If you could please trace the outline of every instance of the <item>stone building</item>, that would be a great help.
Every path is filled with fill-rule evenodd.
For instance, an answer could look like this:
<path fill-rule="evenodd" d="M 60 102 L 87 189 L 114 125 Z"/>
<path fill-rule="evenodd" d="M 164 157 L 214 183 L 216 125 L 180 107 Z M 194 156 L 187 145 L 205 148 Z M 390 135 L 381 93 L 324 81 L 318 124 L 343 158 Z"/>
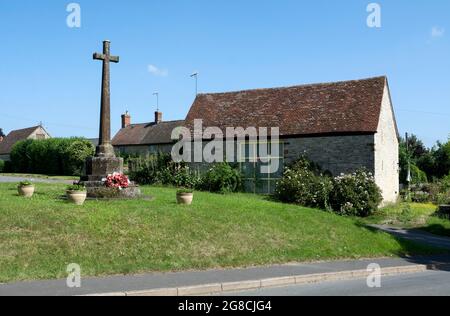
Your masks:
<path fill-rule="evenodd" d="M 153 122 L 137 124 L 131 124 L 131 115 L 127 112 L 121 116 L 122 124 L 121 128 L 112 140 L 112 144 L 117 152 L 121 154 L 127 154 L 131 155 L 135 154 L 144 155 L 155 154 L 160 152 L 165 153 L 170 153 L 174 142 L 171 138 L 172 130 L 183 125 L 184 121 L 173 121 L 163 122 L 163 114 L 160 112 L 155 112 L 155 118 Z"/>
<path fill-rule="evenodd" d="M 51 138 L 50 134 L 47 132 L 43 126 L 39 125 L 39 126 L 32 127 L 18 130 L 11 131 L 0 143 L 0 159 L 7 161 L 10 159 L 10 154 L 14 145 L 18 142 L 23 140 L 30 139 L 46 139 Z"/>
<path fill-rule="evenodd" d="M 197 95 L 184 124 L 192 130 L 195 120 L 202 120 L 204 127 L 217 127 L 225 132 L 227 127 L 241 127 L 245 129 L 252 127 L 278 127 L 280 131 L 279 156 L 269 158 L 279 160 L 279 169 L 270 175 L 263 175 L 260 171 L 261 159 L 257 144 L 246 141 L 236 147 L 243 146 L 244 150 L 235 152 L 244 153 L 245 157 L 236 157 L 246 161 L 240 164 L 245 177 L 247 190 L 257 192 L 272 192 L 278 177 L 282 176 L 283 167 L 302 156 L 306 156 L 334 176 L 355 171 L 363 167 L 374 174 L 377 183 L 382 190 L 385 203 L 397 201 L 399 194 L 399 173 L 398 142 L 399 136 L 390 94 L 388 82 L 386 76 L 368 79 L 342 82 L 296 86 L 292 87 Z"/>
<path fill-rule="evenodd" d="M 137 153 L 146 154 L 160 152 L 170 153 L 175 142 L 171 138 L 172 130 L 183 125 L 193 131 L 194 120 L 202 120 L 203 128 L 216 127 L 225 132 L 228 127 L 245 129 L 253 127 L 280 128 L 280 140 L 277 144 L 279 154 L 275 156 L 271 154 L 263 157 L 259 151 L 259 143 L 247 140 L 239 141 L 233 137 L 235 158 L 233 162 L 238 162 L 245 179 L 246 190 L 250 192 L 265 193 L 273 192 L 276 182 L 282 175 L 285 166 L 304 155 L 319 165 L 325 171 L 335 176 L 345 173 L 351 173 L 363 167 L 374 174 L 377 183 L 382 190 L 385 203 L 397 201 L 399 194 L 399 161 L 398 154 L 399 136 L 390 94 L 388 82 L 386 76 L 368 79 L 330 83 L 304 85 L 291 87 L 253 90 L 223 93 L 199 94 L 184 121 L 163 122 L 161 113 L 155 113 L 155 122 L 133 125 L 128 113 L 122 116 L 122 128 L 114 138 L 113 144 L 117 150 L 123 153 Z M 270 174 L 260 172 L 264 158 L 276 160 L 279 167 Z M 193 164 L 203 169 L 209 164 Z M 203 139 L 203 147 L 212 139 Z"/>

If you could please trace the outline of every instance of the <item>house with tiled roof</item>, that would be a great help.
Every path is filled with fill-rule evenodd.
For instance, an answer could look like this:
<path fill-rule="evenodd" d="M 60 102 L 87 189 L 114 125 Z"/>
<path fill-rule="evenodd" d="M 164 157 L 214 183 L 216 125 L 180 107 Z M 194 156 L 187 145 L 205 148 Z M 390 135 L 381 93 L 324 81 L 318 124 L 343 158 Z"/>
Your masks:
<path fill-rule="evenodd" d="M 10 155 L 13 147 L 17 142 L 28 139 L 46 139 L 51 138 L 50 134 L 48 133 L 42 125 L 37 126 L 16 130 L 10 132 L 6 137 L 2 137 L 2 141 L 0 143 L 0 160 L 8 161 L 10 159 Z"/>
<path fill-rule="evenodd" d="M 171 139 L 172 131 L 176 128 L 184 125 L 184 120 L 163 122 L 163 114 L 159 111 L 155 113 L 155 118 L 153 122 L 134 124 L 131 123 L 131 115 L 127 112 L 121 116 L 122 124 L 121 128 L 112 140 L 112 144 L 117 152 L 121 154 L 135 154 L 146 155 L 160 153 L 170 153 L 175 142 L 175 141 Z"/>
<path fill-rule="evenodd" d="M 396 202 L 399 195 L 399 160 L 398 156 L 399 135 L 390 93 L 387 77 L 378 77 L 368 79 L 319 84 L 313 84 L 280 88 L 251 90 L 223 93 L 199 94 L 185 119 L 185 124 L 192 132 L 195 120 L 202 120 L 203 128 L 217 127 L 223 131 L 228 127 L 241 127 L 245 129 L 253 127 L 279 128 L 280 136 L 279 156 L 270 159 L 278 159 L 280 168 L 274 174 L 268 176 L 260 173 L 261 159 L 257 144 L 246 141 L 236 146 L 244 148 L 235 152 L 245 155 L 235 161 L 246 161 L 240 165 L 246 179 L 246 187 L 248 191 L 261 192 L 272 192 L 278 177 L 282 176 L 283 167 L 304 155 L 319 165 L 326 172 L 336 176 L 353 172 L 362 167 L 373 173 L 378 186 L 382 189 L 385 202 Z"/>
<path fill-rule="evenodd" d="M 260 153 L 260 144 L 247 138 L 242 139 L 233 137 L 234 146 L 233 150 L 234 162 L 238 162 L 245 179 L 245 189 L 250 192 L 267 193 L 273 192 L 276 183 L 282 175 L 285 166 L 303 156 L 307 157 L 321 167 L 323 171 L 335 176 L 351 173 L 361 168 L 365 168 L 374 174 L 376 182 L 382 190 L 385 202 L 396 202 L 399 195 L 399 161 L 398 154 L 399 136 L 387 78 L 382 77 L 331 83 L 312 84 L 279 88 L 249 90 L 233 92 L 198 94 L 184 121 L 161 123 L 157 114 L 153 123 L 133 125 L 129 124 L 127 115 L 122 116 L 123 128 L 113 140 L 115 146 L 124 150 L 143 145 L 161 149 L 165 152 L 171 152 L 174 143 L 171 139 L 172 130 L 182 125 L 191 131 L 191 135 L 195 140 L 194 125 L 195 120 L 201 120 L 203 128 L 214 127 L 220 129 L 225 134 L 227 128 L 241 128 L 245 130 L 252 128 L 279 128 L 278 156 Z M 261 173 L 263 159 L 277 160 L 278 169 L 271 174 Z M 212 139 L 205 139 L 202 134 L 203 148 Z M 202 163 L 197 165 L 202 169 L 208 164 Z M 228 156 L 225 149 L 224 155 Z"/>

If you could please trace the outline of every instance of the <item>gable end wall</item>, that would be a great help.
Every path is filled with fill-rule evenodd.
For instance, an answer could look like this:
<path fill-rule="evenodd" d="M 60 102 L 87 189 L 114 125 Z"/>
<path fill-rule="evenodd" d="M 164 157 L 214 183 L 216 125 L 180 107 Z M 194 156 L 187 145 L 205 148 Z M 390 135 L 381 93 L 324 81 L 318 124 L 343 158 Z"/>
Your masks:
<path fill-rule="evenodd" d="M 375 136 L 375 174 L 376 182 L 383 192 L 384 204 L 390 203 L 394 203 L 398 201 L 400 188 L 399 185 L 399 143 L 395 119 L 391 102 L 388 86 L 386 85 L 384 93 L 379 125 L 377 134 Z"/>

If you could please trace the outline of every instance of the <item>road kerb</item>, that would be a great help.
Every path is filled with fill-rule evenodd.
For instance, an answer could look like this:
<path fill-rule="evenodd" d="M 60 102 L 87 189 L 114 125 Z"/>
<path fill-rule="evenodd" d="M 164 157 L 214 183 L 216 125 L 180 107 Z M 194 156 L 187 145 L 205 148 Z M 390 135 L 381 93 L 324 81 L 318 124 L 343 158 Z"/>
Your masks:
<path fill-rule="evenodd" d="M 166 289 L 159 289 L 144 291 L 134 291 L 126 292 L 125 294 L 126 296 L 141 297 L 147 297 L 149 296 L 151 297 L 178 296 L 178 288 L 170 288 Z"/>
<path fill-rule="evenodd" d="M 222 291 L 225 292 L 235 291 L 252 290 L 261 288 L 261 280 L 256 280 L 258 281 L 245 281 L 241 282 L 223 283 L 222 286 Z"/>
<path fill-rule="evenodd" d="M 277 278 L 265 279 L 261 280 L 261 288 L 266 288 L 284 286 L 295 285 L 296 283 L 296 277 L 294 276 L 290 277 L 283 277 Z"/>
<path fill-rule="evenodd" d="M 365 270 L 353 270 L 346 271 L 326 273 L 294 276 L 264 279 L 258 280 L 249 280 L 237 282 L 231 282 L 210 284 L 162 289 L 155 289 L 139 291 L 134 291 L 100 294 L 85 295 L 88 296 L 193 296 L 212 295 L 230 292 L 236 292 L 250 290 L 255 290 L 265 288 L 271 288 L 288 286 L 293 285 L 311 284 L 324 282 L 363 279 L 368 277 L 374 272 Z M 391 276 L 403 274 L 408 274 L 424 272 L 437 267 L 434 265 L 411 265 L 407 266 L 381 268 L 381 276 Z"/>
<path fill-rule="evenodd" d="M 182 287 L 178 288 L 178 296 L 189 296 L 204 295 L 215 294 L 223 292 L 222 289 L 222 284 L 218 283 L 216 284 L 211 284 L 195 286 Z"/>

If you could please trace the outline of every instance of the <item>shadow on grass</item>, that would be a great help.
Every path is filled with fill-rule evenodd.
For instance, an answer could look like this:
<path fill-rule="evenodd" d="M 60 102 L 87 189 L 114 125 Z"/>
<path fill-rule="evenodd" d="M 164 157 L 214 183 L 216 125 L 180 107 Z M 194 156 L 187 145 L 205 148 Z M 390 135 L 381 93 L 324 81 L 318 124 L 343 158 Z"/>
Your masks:
<path fill-rule="evenodd" d="M 430 225 L 422 227 L 419 229 L 428 232 L 432 234 L 441 236 L 450 237 L 450 229 L 441 224 L 430 224 Z"/>
<path fill-rule="evenodd" d="M 398 242 L 401 247 L 401 250 L 395 254 L 399 257 L 413 264 L 423 265 L 427 266 L 427 270 L 434 271 L 441 271 L 450 272 L 450 250 L 431 246 L 426 244 L 402 238 L 391 234 L 392 237 Z M 361 228 L 369 231 L 375 234 L 381 234 L 386 233 L 373 227 L 367 226 L 360 222 L 356 223 L 356 225 Z"/>

